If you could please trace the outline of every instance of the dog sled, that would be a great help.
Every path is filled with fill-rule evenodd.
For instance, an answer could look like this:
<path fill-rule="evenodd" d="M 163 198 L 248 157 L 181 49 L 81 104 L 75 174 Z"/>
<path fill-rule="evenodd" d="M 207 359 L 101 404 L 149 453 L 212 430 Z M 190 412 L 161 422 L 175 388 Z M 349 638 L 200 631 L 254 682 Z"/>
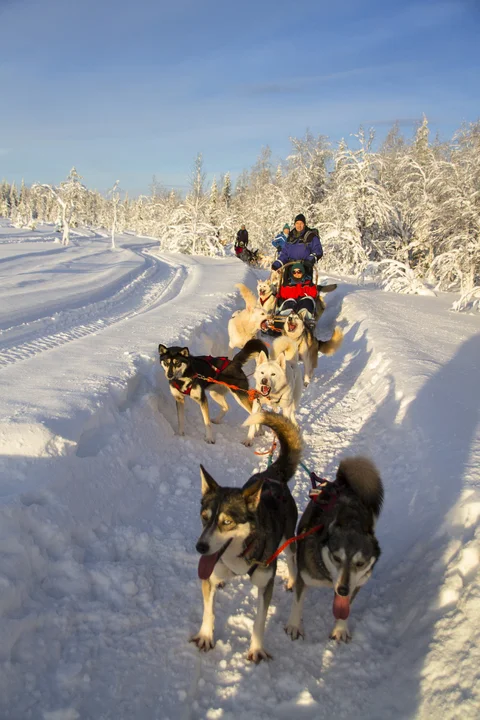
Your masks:
<path fill-rule="evenodd" d="M 283 285 L 289 282 L 291 266 L 298 264 L 298 261 L 291 261 L 284 265 L 277 271 L 272 271 L 270 278 L 271 283 L 276 286 L 275 304 L 270 316 L 261 325 L 261 334 L 276 337 L 282 333 L 284 324 L 288 316 L 279 314 L 280 309 L 284 301 L 280 294 L 280 290 Z M 326 305 L 320 293 L 323 292 L 329 292 L 337 288 L 337 284 L 323 285 L 318 285 L 318 270 L 317 266 L 312 266 L 312 285 L 316 287 L 315 302 L 315 313 L 314 317 L 315 323 L 319 320 L 326 307 Z"/>
<path fill-rule="evenodd" d="M 259 267 L 259 251 L 258 249 L 251 251 L 247 247 L 243 246 L 236 246 L 235 250 L 237 257 L 247 264 L 253 267 Z"/>

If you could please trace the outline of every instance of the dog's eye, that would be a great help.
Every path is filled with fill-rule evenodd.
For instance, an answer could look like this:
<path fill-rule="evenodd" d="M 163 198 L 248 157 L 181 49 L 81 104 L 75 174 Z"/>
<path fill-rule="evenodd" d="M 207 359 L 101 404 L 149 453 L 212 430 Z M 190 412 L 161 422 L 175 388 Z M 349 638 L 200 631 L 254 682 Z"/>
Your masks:
<path fill-rule="evenodd" d="M 364 567 L 366 563 L 363 561 L 359 561 L 355 563 L 356 568 L 360 568 Z"/>
<path fill-rule="evenodd" d="M 333 560 L 337 563 L 341 564 L 342 562 L 342 560 L 338 555 L 332 554 Z"/>
<path fill-rule="evenodd" d="M 229 519 L 224 519 L 222 522 L 222 523 L 224 526 L 228 526 L 233 524 L 233 521 Z"/>
<path fill-rule="evenodd" d="M 275 374 L 273 371 L 271 374 L 272 377 L 276 375 Z"/>

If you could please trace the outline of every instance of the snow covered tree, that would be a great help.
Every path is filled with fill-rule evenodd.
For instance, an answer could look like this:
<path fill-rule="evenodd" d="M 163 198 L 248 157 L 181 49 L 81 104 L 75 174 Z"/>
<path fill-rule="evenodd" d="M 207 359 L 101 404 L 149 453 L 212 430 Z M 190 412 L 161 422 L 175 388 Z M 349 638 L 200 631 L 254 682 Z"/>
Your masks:
<path fill-rule="evenodd" d="M 62 226 L 62 244 L 65 246 L 69 245 L 71 226 L 76 221 L 75 214 L 81 202 L 86 197 L 87 191 L 86 187 L 81 183 L 81 178 L 78 174 L 75 168 L 72 168 L 66 181 L 63 182 L 57 187 L 45 184 L 34 184 L 31 189 L 36 193 L 50 193 L 58 205 Z"/>
<path fill-rule="evenodd" d="M 111 198 L 111 248 L 115 250 L 115 234 L 117 227 L 119 208 L 120 198 L 120 194 L 118 190 L 119 182 L 118 179 L 109 191 L 107 196 Z"/>

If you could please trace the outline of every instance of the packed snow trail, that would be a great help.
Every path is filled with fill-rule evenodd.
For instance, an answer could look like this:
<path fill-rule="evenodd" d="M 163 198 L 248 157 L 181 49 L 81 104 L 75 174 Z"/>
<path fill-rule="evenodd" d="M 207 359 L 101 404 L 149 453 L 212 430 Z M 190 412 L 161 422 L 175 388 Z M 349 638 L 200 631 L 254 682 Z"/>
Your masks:
<path fill-rule="evenodd" d="M 0 278 L 5 296 L 0 313 L 0 366 L 17 362 L 77 339 L 97 332 L 124 319 L 147 310 L 160 301 L 164 302 L 180 290 L 184 280 L 184 270 L 161 262 L 147 249 L 136 247 L 131 238 L 120 236 L 124 241 L 122 250 L 112 251 L 103 237 L 92 249 L 92 239 L 83 247 L 78 243 L 69 249 L 66 257 L 64 247 L 50 249 L 51 239 L 47 234 L 48 249 L 42 252 L 34 251 L 27 254 L 19 242 L 17 253 L 10 252 L 0 263 Z M 44 279 L 46 269 L 55 278 L 62 277 L 64 302 L 59 310 L 58 281 L 54 284 L 56 293 L 49 293 L 50 288 Z M 123 255 L 119 273 L 111 260 L 112 254 Z M 75 285 L 71 277 L 90 275 L 92 280 Z M 18 282 L 18 266 L 29 279 Z M 99 269 L 99 274 L 88 273 L 91 265 Z M 31 238 L 22 238 L 22 243 L 31 242 Z"/>
<path fill-rule="evenodd" d="M 385 485 L 386 500 L 377 531 L 383 553 L 372 578 L 352 606 L 352 643 L 338 646 L 330 642 L 332 590 L 308 590 L 305 605 L 305 640 L 292 643 L 283 630 L 293 598 L 282 588 L 285 565 L 281 559 L 264 641 L 275 660 L 254 667 L 245 660 L 256 606 L 256 593 L 246 577 L 219 590 L 216 608 L 216 648 L 204 656 L 187 640 L 199 627 L 202 606 L 195 545 L 199 533 L 200 461 L 221 484 L 241 485 L 264 462 L 242 445 L 244 412 L 232 401 L 223 425 L 215 426 L 216 445 L 206 445 L 200 411 L 193 402 L 186 405 L 186 438 L 176 436 L 176 410 L 156 355 L 157 343 L 188 345 L 193 353 L 225 354 L 227 320 L 239 300 L 233 284 L 244 280 L 253 288 L 254 274 L 237 261 L 168 256 L 166 268 L 177 262 L 186 281 L 176 295 L 161 298 L 157 306 L 18 364 L 0 368 L 2 464 L 0 638 L 0 717 L 7 719 L 191 720 L 297 718 L 475 718 L 478 711 L 478 610 L 479 460 L 478 415 L 480 389 L 472 380 L 478 370 L 480 343 L 477 318 L 447 314 L 440 299 L 400 297 L 345 283 L 327 297 L 328 305 L 317 334 L 326 339 L 337 322 L 346 333 L 343 348 L 331 358 L 321 357 L 315 379 L 304 393 L 300 415 L 307 466 L 332 479 L 343 456 L 365 452 L 379 465 Z M 292 486 L 300 511 L 306 506 L 309 482 L 305 472 L 298 471 Z M 269 447 L 268 437 L 256 441 L 256 449 Z"/>

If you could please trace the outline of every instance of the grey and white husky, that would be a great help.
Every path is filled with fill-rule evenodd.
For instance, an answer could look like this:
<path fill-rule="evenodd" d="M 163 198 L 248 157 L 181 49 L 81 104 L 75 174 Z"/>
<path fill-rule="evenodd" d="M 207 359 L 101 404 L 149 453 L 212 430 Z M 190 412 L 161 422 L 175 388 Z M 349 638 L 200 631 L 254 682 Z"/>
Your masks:
<path fill-rule="evenodd" d="M 271 657 L 264 647 L 264 632 L 267 613 L 272 594 L 276 569 L 276 559 L 266 566 L 265 562 L 273 555 L 283 541 L 293 536 L 297 519 L 297 508 L 287 484 L 294 474 L 300 458 L 302 444 L 298 429 L 287 419 L 274 413 L 260 413 L 249 418 L 245 424 L 258 423 L 267 425 L 277 434 L 280 442 L 280 454 L 273 464 L 264 471 L 253 475 L 241 488 L 221 487 L 201 465 L 202 494 L 201 511 L 203 530 L 195 547 L 201 555 L 197 572 L 201 580 L 204 607 L 202 624 L 199 631 L 191 640 L 202 650 L 207 651 L 214 647 L 214 595 L 219 584 L 236 576 L 249 574 L 252 582 L 258 589 L 258 603 L 248 655 L 248 659 L 256 663 Z M 289 574 L 287 588 L 292 589 L 295 578 L 294 550 L 291 545 L 285 550 Z"/>
<path fill-rule="evenodd" d="M 334 587 L 333 613 L 336 621 L 330 637 L 335 640 L 347 642 L 350 638 L 347 622 L 351 603 L 361 588 L 371 576 L 373 568 L 380 555 L 380 548 L 374 533 L 374 527 L 382 506 L 384 493 L 382 481 L 376 468 L 370 460 L 360 457 L 343 459 L 339 466 L 335 482 L 323 484 L 320 493 L 311 500 L 301 518 L 297 532 L 299 534 L 318 527 L 313 534 L 297 542 L 297 575 L 292 610 L 285 630 L 294 640 L 303 635 L 302 619 L 304 599 L 307 586 L 316 587 Z"/>
<path fill-rule="evenodd" d="M 283 332 L 285 336 L 295 341 L 297 345 L 299 356 L 304 365 L 304 384 L 306 388 L 311 380 L 318 363 L 318 354 L 333 355 L 340 347 L 343 341 L 343 334 L 340 328 L 336 327 L 330 340 L 326 341 L 318 340 L 315 336 L 313 330 L 306 325 L 301 317 L 297 313 L 293 312 L 287 317 L 283 327 Z"/>

